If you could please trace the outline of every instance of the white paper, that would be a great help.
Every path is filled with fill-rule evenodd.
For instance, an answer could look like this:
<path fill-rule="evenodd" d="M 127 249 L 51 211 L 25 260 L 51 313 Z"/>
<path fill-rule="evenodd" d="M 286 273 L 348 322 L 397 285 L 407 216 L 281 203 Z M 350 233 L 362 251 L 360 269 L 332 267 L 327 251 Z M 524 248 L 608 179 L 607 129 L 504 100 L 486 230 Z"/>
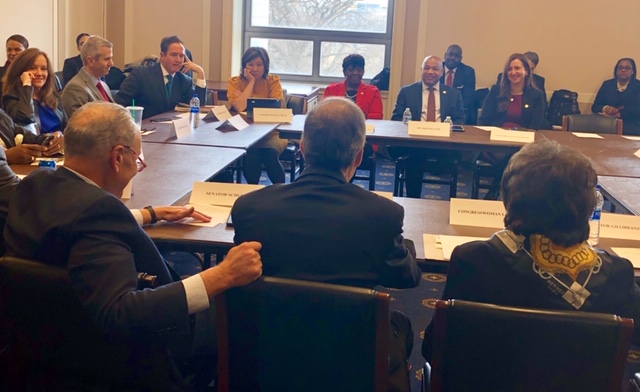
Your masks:
<path fill-rule="evenodd" d="M 603 137 L 597 134 L 591 133 L 576 132 L 572 132 L 573 135 L 580 138 L 589 138 L 600 139 L 604 139 Z"/>
<path fill-rule="evenodd" d="M 442 260 L 449 261 L 452 253 L 455 247 L 470 242 L 480 240 L 486 240 L 487 238 L 480 237 L 462 236 L 439 235 L 435 235 L 435 241 L 436 255 L 440 256 L 438 250 L 440 250 L 442 255 L 442 259 L 437 258 L 436 260 Z M 425 255 L 432 253 L 433 255 L 433 250 L 426 250 L 427 244 L 433 245 L 433 234 L 423 234 L 423 241 L 425 245 Z"/>
<path fill-rule="evenodd" d="M 192 131 L 190 122 L 188 117 L 184 116 L 172 121 L 172 127 L 170 133 L 170 137 L 175 137 L 178 139 L 190 135 Z"/>
<path fill-rule="evenodd" d="M 253 118 L 254 122 L 261 123 L 292 123 L 293 119 L 293 113 L 292 109 L 288 108 L 254 108 L 253 113 Z"/>
<path fill-rule="evenodd" d="M 225 206 L 217 206 L 204 204 L 204 205 L 190 203 L 186 206 L 193 206 L 195 210 L 211 217 L 211 222 L 204 222 L 196 220 L 190 217 L 180 220 L 179 223 L 197 226 L 210 227 L 214 227 L 221 223 L 226 222 L 229 216 L 231 211 L 231 207 Z"/>
<path fill-rule="evenodd" d="M 504 217 L 506 213 L 503 203 L 500 201 L 484 200 L 466 199 L 452 198 L 450 201 L 450 216 L 449 223 L 453 225 L 460 225 L 478 227 L 484 227 L 504 229 Z"/>
<path fill-rule="evenodd" d="M 635 269 L 640 269 L 640 248 L 632 248 L 616 247 L 612 247 L 611 250 L 621 257 L 628 259 L 632 264 Z"/>
<path fill-rule="evenodd" d="M 425 136 L 446 137 L 450 137 L 450 123 L 435 122 L 415 121 L 408 121 L 408 134 L 412 136 Z"/>
<path fill-rule="evenodd" d="M 374 124 L 366 124 L 366 133 L 369 134 L 373 134 L 375 130 L 375 128 Z"/>
<path fill-rule="evenodd" d="M 216 128 L 219 129 L 225 127 L 231 127 L 237 130 L 241 130 L 246 128 L 250 125 L 238 114 L 226 120 L 220 125 Z"/>
<path fill-rule="evenodd" d="M 494 130 L 503 130 L 503 129 L 498 127 L 492 126 L 477 126 L 475 127 L 484 131 L 490 132 Z"/>
<path fill-rule="evenodd" d="M 503 141 L 521 143 L 531 143 L 535 141 L 535 132 L 526 131 L 522 131 L 508 130 L 498 128 L 491 130 L 490 140 L 495 141 Z"/>
<path fill-rule="evenodd" d="M 603 212 L 601 216 L 600 237 L 630 240 L 636 240 L 640 239 L 640 217 L 631 215 L 606 213 Z"/>
<path fill-rule="evenodd" d="M 629 140 L 640 141 L 640 136 L 622 136 L 622 137 L 627 139 Z"/>

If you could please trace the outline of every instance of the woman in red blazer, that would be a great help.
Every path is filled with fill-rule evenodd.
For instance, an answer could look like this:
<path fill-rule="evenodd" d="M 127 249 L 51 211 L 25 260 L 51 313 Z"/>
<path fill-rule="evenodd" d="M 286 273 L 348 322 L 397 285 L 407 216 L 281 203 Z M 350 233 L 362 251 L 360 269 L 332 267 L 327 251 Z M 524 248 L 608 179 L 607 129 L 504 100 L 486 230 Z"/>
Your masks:
<path fill-rule="evenodd" d="M 366 119 L 383 119 L 383 106 L 380 92 L 376 86 L 364 84 L 362 80 L 365 70 L 365 61 L 362 55 L 352 54 L 345 57 L 342 64 L 345 81 L 340 83 L 333 83 L 326 88 L 322 99 L 333 96 L 343 97 L 350 99 L 363 111 Z"/>

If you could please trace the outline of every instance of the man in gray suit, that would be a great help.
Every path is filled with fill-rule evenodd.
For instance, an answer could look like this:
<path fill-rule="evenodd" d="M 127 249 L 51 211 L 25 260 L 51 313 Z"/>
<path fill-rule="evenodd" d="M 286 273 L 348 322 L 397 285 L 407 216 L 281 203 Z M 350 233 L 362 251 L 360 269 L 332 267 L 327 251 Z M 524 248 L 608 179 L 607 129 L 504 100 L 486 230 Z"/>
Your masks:
<path fill-rule="evenodd" d="M 69 117 L 79 108 L 88 102 L 97 101 L 105 101 L 112 102 L 114 101 L 107 84 L 100 79 L 109 73 L 110 69 L 113 65 L 113 58 L 112 43 L 98 36 L 93 35 L 87 39 L 81 48 L 81 56 L 84 66 L 66 85 L 62 93 L 62 103 Z"/>

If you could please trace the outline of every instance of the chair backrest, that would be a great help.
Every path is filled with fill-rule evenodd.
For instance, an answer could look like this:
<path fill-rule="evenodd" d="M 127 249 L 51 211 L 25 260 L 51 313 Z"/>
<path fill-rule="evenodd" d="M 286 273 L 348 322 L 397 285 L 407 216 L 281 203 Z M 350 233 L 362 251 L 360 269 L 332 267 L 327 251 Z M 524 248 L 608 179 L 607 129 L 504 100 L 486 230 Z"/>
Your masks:
<path fill-rule="evenodd" d="M 611 315 L 573 311 L 557 311 L 517 308 L 453 300 L 446 301 L 440 300 L 436 304 L 430 391 L 555 391 L 620 391 L 623 380 L 624 368 L 633 328 L 633 320 Z"/>
<path fill-rule="evenodd" d="M 219 358 L 219 391 L 337 391 L 386 391 L 388 374 L 389 336 L 389 296 L 373 290 L 328 284 L 268 277 L 264 277 L 249 285 L 229 290 L 216 297 L 216 310 Z"/>
<path fill-rule="evenodd" d="M 54 74 L 55 79 L 54 82 L 57 92 L 61 92 L 64 87 L 66 82 L 64 80 L 63 72 L 61 71 L 56 71 Z"/>
<path fill-rule="evenodd" d="M 562 129 L 564 131 L 571 131 L 591 133 L 614 134 L 622 135 L 623 127 L 623 120 L 619 118 L 599 115 L 588 115 L 575 114 L 563 116 Z"/>
<path fill-rule="evenodd" d="M 286 107 L 292 109 L 294 115 L 299 114 L 306 114 L 307 110 L 306 106 L 307 102 L 305 98 L 301 96 L 291 94 L 287 94 L 285 98 L 286 102 Z"/>
<path fill-rule="evenodd" d="M 12 257 L 3 257 L 0 262 L 0 313 L 20 363 L 20 372 L 27 389 L 36 390 L 64 390 L 80 386 L 88 390 L 92 387 L 114 385 L 125 381 L 128 376 L 126 368 L 127 361 L 121 354 L 121 346 L 108 344 L 83 307 L 72 288 L 66 270 L 41 263 Z"/>

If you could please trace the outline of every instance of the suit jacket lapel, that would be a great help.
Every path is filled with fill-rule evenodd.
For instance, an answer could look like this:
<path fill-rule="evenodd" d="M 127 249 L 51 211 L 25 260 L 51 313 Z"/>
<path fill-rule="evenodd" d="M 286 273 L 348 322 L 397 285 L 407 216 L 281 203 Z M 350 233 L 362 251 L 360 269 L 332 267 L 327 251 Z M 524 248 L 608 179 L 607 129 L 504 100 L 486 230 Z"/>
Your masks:
<path fill-rule="evenodd" d="M 84 69 L 83 67 L 79 72 L 79 75 L 80 73 L 82 79 L 87 87 L 92 93 L 96 101 L 103 101 L 105 100 L 95 84 L 94 86 L 91 79 Z M 110 92 L 108 92 L 109 97 L 110 96 Z"/>
<path fill-rule="evenodd" d="M 167 96 L 164 76 L 162 70 L 161 66 L 159 63 L 153 67 L 156 68 L 152 71 L 155 73 L 154 84 L 156 84 L 156 89 L 159 95 L 163 96 L 164 108 L 168 108 L 170 100 L 168 96 Z M 176 86 L 176 79 L 174 74 L 174 77 L 171 94 L 173 96 Z"/>

